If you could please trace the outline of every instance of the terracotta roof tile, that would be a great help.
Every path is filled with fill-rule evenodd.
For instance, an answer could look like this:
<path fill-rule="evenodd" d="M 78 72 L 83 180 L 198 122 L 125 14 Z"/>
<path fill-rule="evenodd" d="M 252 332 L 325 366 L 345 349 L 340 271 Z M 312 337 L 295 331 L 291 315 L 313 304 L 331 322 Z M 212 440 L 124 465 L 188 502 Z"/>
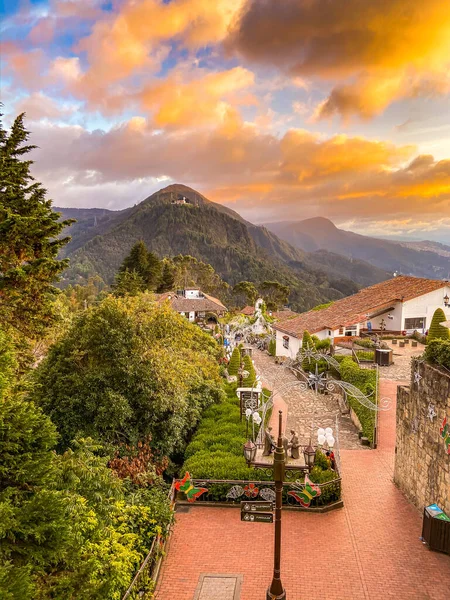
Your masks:
<path fill-rule="evenodd" d="M 178 312 L 189 312 L 193 311 L 198 312 L 214 312 L 219 313 L 224 312 L 227 310 L 221 301 L 205 293 L 203 298 L 196 298 L 190 299 L 172 292 L 167 292 L 157 296 L 158 302 L 163 302 L 167 300 L 169 301 L 172 308 Z"/>
<path fill-rule="evenodd" d="M 254 306 L 252 306 L 248 305 L 250 306 L 246 306 L 239 312 L 242 314 L 246 316 L 253 316 L 255 311 L 255 310 Z"/>
<path fill-rule="evenodd" d="M 419 278 L 408 276 L 397 276 L 397 277 L 363 289 L 353 295 L 334 302 L 329 307 L 317 311 L 311 310 L 293 319 L 275 324 L 273 328 L 297 337 L 302 337 L 305 330 L 312 334 L 328 328 L 335 329 L 365 321 L 367 315 L 372 315 L 384 309 L 388 310 L 395 302 L 406 301 L 442 288 L 449 284 L 444 281 Z"/>

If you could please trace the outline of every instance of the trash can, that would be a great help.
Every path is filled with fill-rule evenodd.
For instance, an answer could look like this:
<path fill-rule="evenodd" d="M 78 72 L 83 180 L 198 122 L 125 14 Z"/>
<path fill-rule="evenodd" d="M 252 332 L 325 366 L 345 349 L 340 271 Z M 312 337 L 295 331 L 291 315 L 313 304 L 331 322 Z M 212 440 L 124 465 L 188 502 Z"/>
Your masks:
<path fill-rule="evenodd" d="M 442 509 L 435 504 L 434 504 L 424 508 L 422 535 L 423 541 L 427 543 L 430 549 L 450 554 L 450 517 L 445 514 Z"/>
<path fill-rule="evenodd" d="M 381 349 L 377 348 L 375 351 L 375 361 L 377 365 L 382 366 L 388 366 L 392 364 L 393 364 L 393 351 L 390 349 Z"/>

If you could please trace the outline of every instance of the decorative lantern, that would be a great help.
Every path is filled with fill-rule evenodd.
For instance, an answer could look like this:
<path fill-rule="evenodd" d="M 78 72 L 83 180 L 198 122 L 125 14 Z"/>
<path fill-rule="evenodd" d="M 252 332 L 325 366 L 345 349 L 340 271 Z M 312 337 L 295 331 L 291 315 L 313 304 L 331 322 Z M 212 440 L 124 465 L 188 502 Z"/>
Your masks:
<path fill-rule="evenodd" d="M 311 442 L 311 438 L 310 438 L 308 446 L 305 448 L 304 453 L 304 457 L 306 466 L 311 470 L 314 465 L 316 450 L 312 447 Z"/>
<path fill-rule="evenodd" d="M 249 440 L 244 444 L 243 448 L 244 456 L 246 460 L 249 465 L 254 461 L 256 454 L 257 448 L 255 444 L 250 440 Z"/>
<path fill-rule="evenodd" d="M 450 299 L 448 295 L 449 294 L 446 294 L 443 299 L 444 301 L 444 306 L 447 307 L 449 306 L 449 303 Z"/>

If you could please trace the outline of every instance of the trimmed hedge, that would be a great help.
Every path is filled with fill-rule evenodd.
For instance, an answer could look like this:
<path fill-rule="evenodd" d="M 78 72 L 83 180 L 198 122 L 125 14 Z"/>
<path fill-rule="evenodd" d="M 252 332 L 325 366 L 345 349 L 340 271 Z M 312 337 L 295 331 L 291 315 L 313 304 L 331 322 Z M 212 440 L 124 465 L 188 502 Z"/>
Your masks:
<path fill-rule="evenodd" d="M 197 431 L 185 452 L 185 462 L 182 469 L 182 475 L 187 470 L 193 478 L 251 480 L 271 480 L 261 471 L 250 469 L 247 464 L 243 454 L 243 446 L 246 441 L 246 419 L 240 420 L 240 413 L 239 400 L 236 394 L 236 386 L 226 385 L 226 398 L 223 402 L 212 406 L 205 411 Z"/>
<path fill-rule="evenodd" d="M 269 354 L 274 357 L 276 356 L 276 340 L 272 338 L 269 343 L 268 350 Z"/>
<path fill-rule="evenodd" d="M 372 351 L 370 351 L 356 350 L 356 355 L 360 361 L 369 361 L 374 362 L 375 358 L 375 353 Z"/>
<path fill-rule="evenodd" d="M 450 370 L 450 340 L 433 339 L 435 340 L 430 341 L 425 350 L 424 355 L 426 359 L 430 362 L 444 367 Z"/>
<path fill-rule="evenodd" d="M 230 376 L 237 376 L 239 367 L 240 367 L 241 363 L 241 354 L 239 348 L 235 347 L 232 353 L 228 366 L 228 372 Z"/>
<path fill-rule="evenodd" d="M 377 370 L 362 369 L 353 361 L 351 357 L 346 357 L 340 362 L 341 372 L 341 379 L 357 387 L 363 394 L 368 395 L 376 389 L 376 384 Z M 376 417 L 375 412 L 364 406 L 359 401 L 349 394 L 348 399 L 350 405 L 356 414 L 361 424 L 363 433 L 373 444 L 374 438 L 375 419 Z M 375 400 L 372 395 L 371 401 Z"/>
<path fill-rule="evenodd" d="M 446 317 L 444 312 L 441 308 L 437 308 L 434 313 L 429 330 L 427 341 L 428 340 L 429 342 L 435 339 L 446 340 L 450 340 L 450 335 L 449 328 L 441 325 L 440 323 L 446 321 Z"/>

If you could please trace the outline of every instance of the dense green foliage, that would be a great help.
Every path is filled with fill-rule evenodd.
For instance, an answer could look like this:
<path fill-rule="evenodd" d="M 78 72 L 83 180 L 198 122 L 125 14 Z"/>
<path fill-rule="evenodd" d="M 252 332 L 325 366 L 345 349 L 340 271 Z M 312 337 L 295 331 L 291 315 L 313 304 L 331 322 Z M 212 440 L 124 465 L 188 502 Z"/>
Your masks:
<path fill-rule="evenodd" d="M 345 357 L 340 363 L 342 380 L 352 384 L 360 390 L 363 394 L 368 395 L 373 393 L 370 398 L 373 403 L 379 401 L 374 396 L 377 385 L 376 379 L 378 371 L 369 369 L 362 369 L 349 357 Z M 376 415 L 374 411 L 366 407 L 349 394 L 348 400 L 352 408 L 356 414 L 361 424 L 363 433 L 373 444 L 374 438 L 374 431 Z"/>
<path fill-rule="evenodd" d="M 238 375 L 238 371 L 241 365 L 241 355 L 240 351 L 238 347 L 234 347 L 228 366 L 228 371 L 229 375 L 233 376 L 237 376 Z"/>
<path fill-rule="evenodd" d="M 174 257 L 181 254 L 194 256 L 198 261 L 211 265 L 218 275 L 232 286 L 242 281 L 253 282 L 257 288 L 264 282 L 275 282 L 290 288 L 289 303 L 294 310 L 305 310 L 321 303 L 340 298 L 344 295 L 357 291 L 357 285 L 348 281 L 347 277 L 354 264 L 342 257 L 338 268 L 328 263 L 336 263 L 336 256 L 327 253 L 323 256 L 319 253 L 307 254 L 292 247 L 265 229 L 246 222 L 235 213 L 222 206 L 211 203 L 194 191 L 184 186 L 174 185 L 154 194 L 137 206 L 126 210 L 98 226 L 98 230 L 92 226 L 92 218 L 86 220 L 86 233 L 77 229 L 76 238 L 68 248 L 67 254 L 71 259 L 71 265 L 64 275 L 68 284 L 90 274 L 97 274 L 111 284 L 122 261 L 136 242 L 142 239 L 149 250 L 161 257 Z M 374 283 L 383 279 L 378 272 L 372 272 L 372 267 L 362 264 L 361 268 L 366 274 L 357 274 L 353 279 L 366 283 Z M 192 202 L 185 205 L 172 204 L 172 195 L 179 191 Z M 276 305 L 284 304 L 284 297 L 274 299 Z M 81 209 L 80 219 L 87 219 Z M 268 296 L 273 296 L 273 291 L 268 289 Z M 219 294 L 205 289 L 206 293 Z"/>
<path fill-rule="evenodd" d="M 36 370 L 32 397 L 52 419 L 61 434 L 60 447 L 65 448 L 78 434 L 113 443 L 125 440 L 135 443 L 151 434 L 155 448 L 167 454 L 182 449 L 185 439 L 197 422 L 203 409 L 219 399 L 222 394 L 218 372 L 217 357 L 218 347 L 215 341 L 168 307 L 155 305 L 146 294 L 133 298 L 107 298 L 98 305 L 81 313 L 67 333 L 50 350 L 47 357 Z"/>
<path fill-rule="evenodd" d="M 259 287 L 268 311 L 276 311 L 287 303 L 290 293 L 290 286 L 284 285 L 277 281 L 263 281 Z"/>
<path fill-rule="evenodd" d="M 56 428 L 40 408 L 25 398 L 22 390 L 23 384 L 17 378 L 17 366 L 14 349 L 9 338 L 0 330 L 0 596 L 6 600 L 46 600 L 51 597 L 60 600 L 120 600 L 141 561 L 149 549 L 155 534 L 167 525 L 172 518 L 166 490 L 160 482 L 140 489 L 128 481 L 119 479 L 107 465 L 109 458 L 99 445 L 90 440 L 78 440 L 60 456 L 53 451 L 58 437 Z"/>
<path fill-rule="evenodd" d="M 236 386 L 227 386 L 226 390 L 227 394 L 226 399 L 219 404 L 212 406 L 205 411 L 196 433 L 187 448 L 185 454 L 186 459 L 182 471 L 187 471 L 195 478 L 224 479 L 263 479 L 269 479 L 261 472 L 250 470 L 243 455 L 243 446 L 246 440 L 246 426 L 245 417 L 241 422 L 239 400 L 236 394 Z"/>
<path fill-rule="evenodd" d="M 441 308 L 437 308 L 434 312 L 427 338 L 428 342 L 435 339 L 448 340 L 450 339 L 450 329 L 446 327 L 439 324 L 447 320 L 444 312 Z"/>
<path fill-rule="evenodd" d="M 254 283 L 247 281 L 242 281 L 233 286 L 233 293 L 238 304 L 242 305 L 245 301 L 245 304 L 253 306 L 258 298 L 259 293 Z"/>
<path fill-rule="evenodd" d="M 359 360 L 369 362 L 374 362 L 375 358 L 375 352 L 373 351 L 356 350 L 356 356 L 357 356 Z"/>
<path fill-rule="evenodd" d="M 0 125 L 0 321 L 3 327 L 10 326 L 27 336 L 33 337 L 42 334 L 53 321 L 55 316 L 52 306 L 57 290 L 53 285 L 67 265 L 67 261 L 57 260 L 58 251 L 70 240 L 59 236 L 62 231 L 71 221 L 58 222 L 60 214 L 51 210 L 51 200 L 46 199 L 46 191 L 39 182 L 35 181 L 30 172 L 30 167 L 33 161 L 23 158 L 36 146 L 26 145 L 30 133 L 24 128 L 23 114 L 16 118 L 9 133 Z"/>
<path fill-rule="evenodd" d="M 424 357 L 430 362 L 435 364 L 440 365 L 450 370 L 450 340 L 446 340 L 434 339 L 429 342 L 425 350 Z"/>

